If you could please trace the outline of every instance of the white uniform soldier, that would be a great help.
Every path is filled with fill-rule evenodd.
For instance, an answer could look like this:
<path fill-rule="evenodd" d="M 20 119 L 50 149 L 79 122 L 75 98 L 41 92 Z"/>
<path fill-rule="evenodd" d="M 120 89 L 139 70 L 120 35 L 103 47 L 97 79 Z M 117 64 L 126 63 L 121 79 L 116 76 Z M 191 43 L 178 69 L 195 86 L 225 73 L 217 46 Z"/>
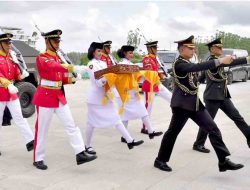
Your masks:
<path fill-rule="evenodd" d="M 11 38 L 14 36 L 10 33 L 0 34 L 0 124 L 2 124 L 3 116 L 6 105 L 8 107 L 15 123 L 19 130 L 20 130 L 21 134 L 25 141 L 27 150 L 29 151 L 33 150 L 33 142 L 34 137 L 32 132 L 28 124 L 26 119 L 23 118 L 22 114 L 21 107 L 17 93 L 18 93 L 18 89 L 13 85 L 14 82 L 22 79 L 28 76 L 28 72 L 24 70 L 22 74 L 21 74 L 19 69 L 17 65 L 13 62 L 13 58 L 10 56 L 11 42 Z"/>
<path fill-rule="evenodd" d="M 124 110 L 121 116 L 121 118 L 123 122 L 126 127 L 128 126 L 128 121 L 131 120 L 137 119 L 141 119 L 143 123 L 146 127 L 148 130 L 149 138 L 153 140 L 154 136 L 159 136 L 163 134 L 162 132 L 156 132 L 152 126 L 151 125 L 148 112 L 145 106 L 144 107 L 144 103 L 141 99 L 141 97 L 139 101 L 138 99 L 139 93 L 138 95 L 135 89 L 131 90 L 130 89 L 128 93 L 129 95 L 129 101 L 124 104 Z M 122 61 L 118 64 L 125 64 L 132 65 L 134 64 L 130 61 L 133 57 L 134 46 L 125 45 L 121 47 L 121 48 L 117 53 L 120 58 L 122 58 Z M 122 106 L 122 102 L 120 98 L 118 101 L 119 106 Z M 124 138 L 120 138 L 122 142 L 126 142 Z"/>
<path fill-rule="evenodd" d="M 101 60 L 102 51 L 103 47 L 103 43 L 92 42 L 88 50 L 88 57 L 90 61 L 87 66 L 88 67 L 87 71 L 89 75 L 91 84 L 90 89 L 88 90 L 86 99 L 88 110 L 87 118 L 86 135 L 86 151 L 90 154 L 96 154 L 95 150 L 93 149 L 91 144 L 93 133 L 94 128 L 104 128 L 115 127 L 122 136 L 126 140 L 128 148 L 131 149 L 135 146 L 137 146 L 143 143 L 143 141 L 136 141 L 132 138 L 123 124 L 113 102 L 109 96 L 105 92 L 104 87 L 106 83 L 105 76 L 97 80 L 94 76 L 94 72 L 103 69 L 107 68 L 107 64 Z M 106 98 L 107 101 L 105 103 L 102 101 Z"/>

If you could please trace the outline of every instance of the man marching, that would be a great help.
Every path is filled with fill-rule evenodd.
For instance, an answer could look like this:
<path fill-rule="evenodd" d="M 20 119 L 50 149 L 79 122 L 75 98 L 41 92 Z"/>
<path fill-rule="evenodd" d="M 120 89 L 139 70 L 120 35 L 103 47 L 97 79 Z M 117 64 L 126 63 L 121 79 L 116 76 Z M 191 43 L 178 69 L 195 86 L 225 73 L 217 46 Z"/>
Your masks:
<path fill-rule="evenodd" d="M 62 63 L 62 60 L 58 56 L 56 52 L 59 50 L 60 41 L 61 30 L 54 30 L 44 34 L 46 47 L 46 52 L 38 55 L 36 60 L 38 72 L 40 76 L 40 83 L 34 96 L 33 101 L 37 108 L 37 120 L 35 130 L 34 158 L 34 166 L 39 169 L 46 170 L 48 166 L 44 164 L 45 152 L 45 147 L 47 132 L 54 112 L 62 122 L 65 129 L 69 137 L 70 144 L 74 150 L 76 157 L 77 165 L 82 164 L 86 162 L 91 161 L 97 158 L 95 155 L 89 155 L 85 153 L 85 148 L 81 133 L 79 128 L 75 124 L 69 108 L 65 97 L 61 89 L 63 84 L 69 84 L 77 80 L 72 75 L 74 69 L 73 65 L 69 64 Z"/>
<path fill-rule="evenodd" d="M 178 50 L 180 54 L 178 58 L 173 64 L 173 70 L 175 85 L 171 102 L 172 116 L 168 130 L 164 134 L 158 154 L 157 158 L 155 159 L 154 166 L 159 169 L 165 171 L 172 171 L 172 167 L 169 167 L 167 163 L 170 159 L 176 139 L 179 134 L 190 117 L 199 127 L 205 130 L 209 134 L 209 138 L 212 145 L 215 151 L 219 161 L 218 166 L 220 172 L 224 172 L 227 170 L 236 170 L 240 169 L 245 166 L 241 164 L 236 164 L 231 161 L 226 157 L 230 155 L 230 153 L 222 140 L 222 136 L 216 124 L 200 100 L 198 93 L 197 72 L 210 69 L 215 69 L 220 66 L 224 64 L 229 65 L 232 61 L 232 57 L 230 56 L 218 59 L 208 61 L 198 64 L 194 64 L 189 61 L 193 55 L 195 50 L 194 36 L 190 36 L 189 38 L 175 42 L 178 43 Z"/>
<path fill-rule="evenodd" d="M 155 85 L 153 88 L 153 94 L 150 102 L 149 103 L 150 84 L 146 79 L 143 83 L 142 88 L 143 93 L 144 91 L 145 99 L 145 106 L 147 109 L 150 116 L 151 113 L 154 96 L 159 96 L 169 102 L 171 101 L 172 93 L 166 88 L 161 84 L 158 86 L 159 85 Z M 143 63 L 143 68 L 149 70 L 157 71 L 160 78 L 167 77 L 162 75 L 164 74 L 158 72 L 158 63 L 156 58 L 157 54 L 157 45 L 158 41 L 153 41 L 145 44 L 147 48 L 148 53 L 149 54 L 145 56 L 142 61 Z M 145 126 L 144 124 L 141 130 L 141 133 L 146 134 L 148 134 L 148 132 Z"/>
<path fill-rule="evenodd" d="M 26 147 L 28 151 L 33 150 L 33 138 L 34 140 L 33 134 L 26 120 L 22 117 L 21 106 L 18 97 L 17 92 L 18 94 L 18 90 L 13 83 L 26 77 L 28 74 L 25 70 L 21 76 L 21 74 L 19 69 L 17 65 L 12 61 L 12 57 L 10 56 L 11 46 L 11 38 L 14 36 L 10 33 L 0 34 L 0 122 L 2 125 L 3 116 L 6 105 L 11 114 L 16 125 L 19 129 L 26 143 Z"/>
<path fill-rule="evenodd" d="M 202 74 L 199 78 L 200 81 L 202 81 L 206 78 L 207 83 L 206 88 L 204 92 L 204 99 L 205 105 L 210 115 L 214 119 L 219 109 L 220 109 L 232 120 L 233 120 L 236 125 L 240 130 L 246 138 L 247 144 L 250 149 L 250 126 L 246 122 L 239 112 L 230 99 L 231 97 L 229 91 L 227 87 L 227 77 L 222 66 L 217 68 L 208 70 L 202 73 Z M 215 60 L 219 58 L 222 54 L 222 48 L 223 46 L 221 38 L 217 38 L 207 44 L 210 54 L 207 60 Z M 209 153 L 210 151 L 204 145 L 207 138 L 208 134 L 207 132 L 200 128 L 198 133 L 197 138 L 193 146 L 194 150 L 205 153 Z M 235 59 L 231 65 L 248 64 L 246 63 L 250 61 L 250 57 Z"/>

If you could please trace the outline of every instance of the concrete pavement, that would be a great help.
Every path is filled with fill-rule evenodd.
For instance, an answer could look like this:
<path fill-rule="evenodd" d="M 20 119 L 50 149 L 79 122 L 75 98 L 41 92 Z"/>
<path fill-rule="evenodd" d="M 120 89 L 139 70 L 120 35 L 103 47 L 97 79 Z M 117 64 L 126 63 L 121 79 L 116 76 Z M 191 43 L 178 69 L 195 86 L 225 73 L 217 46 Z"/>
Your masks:
<path fill-rule="evenodd" d="M 96 129 L 94 133 L 93 144 L 99 158 L 92 162 L 78 166 L 76 165 L 75 158 L 73 151 L 69 145 L 67 136 L 62 126 L 55 115 L 49 130 L 46 148 L 46 158 L 45 162 L 48 166 L 48 170 L 44 171 L 38 170 L 32 165 L 32 152 L 26 151 L 24 142 L 17 128 L 13 125 L 9 127 L 2 127 L 0 135 L 2 156 L 0 156 L 0 190 L 16 189 L 23 190 L 41 190 L 70 189 L 113 190 L 117 189 L 122 190 L 167 190 L 250 190 L 250 152 L 244 137 L 232 121 L 220 111 L 215 119 L 222 133 L 225 142 L 232 154 L 230 158 L 236 162 L 242 163 L 246 166 L 238 171 L 228 171 L 221 174 L 218 170 L 216 156 L 209 141 L 205 145 L 212 150 L 210 154 L 203 154 L 192 150 L 192 146 L 197 134 L 198 128 L 192 121 L 188 122 L 178 137 L 169 165 L 173 168 L 173 172 L 163 172 L 153 167 L 153 163 L 159 148 L 162 136 L 151 140 L 145 135 L 140 134 L 141 121 L 138 120 L 129 122 L 129 131 L 136 140 L 142 139 L 146 142 L 144 144 L 131 150 L 127 148 L 126 144 L 120 142 L 120 134 L 114 129 Z M 89 81 L 81 81 L 74 85 L 69 85 L 65 87 L 69 106 L 76 122 L 81 129 L 84 139 L 86 115 L 87 111 L 84 97 Z M 246 121 L 250 124 L 250 81 L 234 83 L 228 87 L 234 100 L 233 101 Z M 165 132 L 168 127 L 171 115 L 169 104 L 160 98 L 156 98 L 154 103 L 153 112 L 151 117 L 154 127 Z M 34 132 L 35 120 L 35 115 L 28 119 L 28 121 Z M 201 85 L 201 95 L 204 89 L 204 85 Z"/>

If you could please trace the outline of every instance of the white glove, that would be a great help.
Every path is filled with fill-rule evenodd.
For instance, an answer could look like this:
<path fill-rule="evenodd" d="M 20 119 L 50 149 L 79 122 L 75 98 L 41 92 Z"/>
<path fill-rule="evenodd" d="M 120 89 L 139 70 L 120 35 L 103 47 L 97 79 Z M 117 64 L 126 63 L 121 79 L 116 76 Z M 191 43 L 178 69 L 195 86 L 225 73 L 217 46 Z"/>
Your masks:
<path fill-rule="evenodd" d="M 75 82 L 81 80 L 82 78 L 81 74 L 77 73 L 77 76 L 72 78 L 72 82 Z"/>
<path fill-rule="evenodd" d="M 7 87 L 10 94 L 16 94 L 18 92 L 18 88 L 12 84 L 9 84 L 8 87 Z"/>
<path fill-rule="evenodd" d="M 86 66 L 81 66 L 77 65 L 73 67 L 73 72 L 75 73 L 79 73 L 81 76 L 86 72 L 87 68 Z"/>
<path fill-rule="evenodd" d="M 16 52 L 12 50 L 9 51 L 11 52 L 9 52 L 12 59 L 14 63 L 18 64 L 19 62 L 17 58 Z"/>
<path fill-rule="evenodd" d="M 23 72 L 20 77 L 22 79 L 23 79 L 29 76 L 29 73 L 25 70 L 23 70 Z"/>
<path fill-rule="evenodd" d="M 164 85 L 163 86 L 161 82 L 158 86 L 159 90 L 161 91 L 165 89 L 166 87 Z"/>
<path fill-rule="evenodd" d="M 102 87 L 106 84 L 107 80 L 103 77 L 101 78 L 97 80 L 96 79 L 96 83 L 98 87 Z"/>

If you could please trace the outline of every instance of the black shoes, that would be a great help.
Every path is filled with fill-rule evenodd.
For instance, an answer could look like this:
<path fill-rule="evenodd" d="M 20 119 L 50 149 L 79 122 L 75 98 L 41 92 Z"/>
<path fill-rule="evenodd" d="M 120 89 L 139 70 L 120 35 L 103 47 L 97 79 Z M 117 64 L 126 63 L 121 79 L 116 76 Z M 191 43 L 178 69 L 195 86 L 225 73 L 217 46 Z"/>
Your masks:
<path fill-rule="evenodd" d="M 123 143 L 127 143 L 126 139 L 123 137 L 121 137 L 121 142 Z"/>
<path fill-rule="evenodd" d="M 167 165 L 167 163 L 162 161 L 158 160 L 158 158 L 156 158 L 154 163 L 154 167 L 155 167 L 161 170 L 170 172 L 171 170 L 172 172 L 172 168 Z"/>
<path fill-rule="evenodd" d="M 0 155 L 1 157 L 1 153 L 0 151 Z"/>
<path fill-rule="evenodd" d="M 144 128 L 142 128 L 141 131 L 142 134 L 148 134 L 148 130 Z"/>
<path fill-rule="evenodd" d="M 221 163 L 220 161 L 218 165 L 219 167 L 219 171 L 221 172 L 225 172 L 227 170 L 236 170 L 240 169 L 244 167 L 244 165 L 240 164 L 236 164 L 231 161 L 228 159 L 226 159 L 225 162 Z"/>
<path fill-rule="evenodd" d="M 96 155 L 96 151 L 91 147 L 87 147 L 89 148 L 85 147 L 85 151 L 89 154 L 94 155 Z"/>
<path fill-rule="evenodd" d="M 128 148 L 131 149 L 135 146 L 138 146 L 144 143 L 144 141 L 142 140 L 137 141 L 133 140 L 131 143 L 127 143 Z"/>
<path fill-rule="evenodd" d="M 150 139 L 152 139 L 156 136 L 159 136 L 163 134 L 163 132 L 157 132 L 153 131 L 153 133 L 150 133 L 148 134 Z"/>
<path fill-rule="evenodd" d="M 45 170 L 48 168 L 47 165 L 44 164 L 43 160 L 40 161 L 34 162 L 33 161 L 33 165 L 38 169 Z"/>
<path fill-rule="evenodd" d="M 86 153 L 83 151 L 81 152 L 76 155 L 76 159 L 77 165 L 83 164 L 84 163 L 89 162 L 96 159 L 98 157 L 95 155 L 90 155 Z"/>
<path fill-rule="evenodd" d="M 11 120 L 7 119 L 3 119 L 2 124 L 2 126 L 10 126 L 11 124 Z"/>
<path fill-rule="evenodd" d="M 211 151 L 204 146 L 202 145 L 193 145 L 193 150 L 195 150 L 199 152 L 205 153 L 209 153 Z"/>
<path fill-rule="evenodd" d="M 34 146 L 34 140 L 30 141 L 30 142 L 26 144 L 27 151 L 29 151 L 33 150 Z"/>

